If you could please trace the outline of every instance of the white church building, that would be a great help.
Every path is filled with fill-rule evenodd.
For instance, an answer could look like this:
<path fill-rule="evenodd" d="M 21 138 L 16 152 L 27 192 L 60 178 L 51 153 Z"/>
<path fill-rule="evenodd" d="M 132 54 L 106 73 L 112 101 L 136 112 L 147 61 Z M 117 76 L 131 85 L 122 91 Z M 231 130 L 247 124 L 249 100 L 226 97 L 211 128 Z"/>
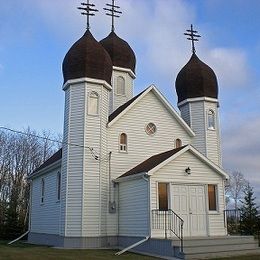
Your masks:
<path fill-rule="evenodd" d="M 63 89 L 65 96 L 63 147 L 30 175 L 30 205 L 29 242 L 68 248 L 103 248 L 110 247 L 123 248 L 139 242 L 141 246 L 147 245 L 147 252 L 163 241 L 180 240 L 191 238 L 206 238 L 226 236 L 227 232 L 224 218 L 225 202 L 224 185 L 229 176 L 222 168 L 220 137 L 218 87 L 216 75 L 211 68 L 199 59 L 194 50 L 190 59 L 177 75 L 175 87 L 178 98 L 178 110 L 172 106 L 156 86 L 151 85 L 134 97 L 134 89 L 136 57 L 128 43 L 117 36 L 114 30 L 104 39 L 98 42 L 87 28 L 83 36 L 75 42 L 65 56 L 62 67 L 64 79 Z"/>

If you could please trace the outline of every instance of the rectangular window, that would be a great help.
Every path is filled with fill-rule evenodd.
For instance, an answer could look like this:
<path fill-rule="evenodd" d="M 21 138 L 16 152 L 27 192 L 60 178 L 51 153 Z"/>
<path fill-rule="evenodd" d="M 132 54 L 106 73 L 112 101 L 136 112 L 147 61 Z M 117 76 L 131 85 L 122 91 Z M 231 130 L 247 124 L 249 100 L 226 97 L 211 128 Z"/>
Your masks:
<path fill-rule="evenodd" d="M 158 189 L 159 205 L 159 210 L 164 211 L 168 211 L 168 183 L 158 183 Z"/>
<path fill-rule="evenodd" d="M 216 195 L 217 187 L 216 185 L 210 185 L 212 184 L 208 185 L 208 194 L 209 210 L 212 211 L 216 211 L 217 209 L 217 199 Z"/>
<path fill-rule="evenodd" d="M 43 178 L 41 181 L 41 203 L 44 203 L 45 187 L 45 181 Z"/>
<path fill-rule="evenodd" d="M 61 185 L 61 174 L 59 171 L 57 174 L 57 198 L 58 202 L 60 199 Z"/>

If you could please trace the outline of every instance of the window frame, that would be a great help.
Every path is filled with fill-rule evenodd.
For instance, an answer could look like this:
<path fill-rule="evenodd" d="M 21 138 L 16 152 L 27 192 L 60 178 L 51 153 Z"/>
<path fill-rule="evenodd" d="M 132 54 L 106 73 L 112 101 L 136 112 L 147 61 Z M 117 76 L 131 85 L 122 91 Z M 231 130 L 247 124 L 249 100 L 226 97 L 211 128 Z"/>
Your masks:
<path fill-rule="evenodd" d="M 218 193 L 218 185 L 216 184 L 208 184 L 207 186 L 207 190 L 208 204 L 207 202 L 208 206 L 208 209 L 210 213 L 219 212 L 219 208 Z M 212 208 L 211 209 L 210 203 L 211 205 L 210 201 L 211 201 L 210 195 L 209 191 L 210 193 L 210 188 L 209 188 L 210 186 L 214 187 L 214 194 L 215 200 L 213 204 L 215 204 L 214 206 L 216 207 Z"/>
<path fill-rule="evenodd" d="M 179 138 L 178 137 L 175 141 L 175 148 L 179 148 L 182 147 L 182 140 Z"/>
<path fill-rule="evenodd" d="M 207 126 L 208 130 L 216 130 L 216 116 L 214 110 L 210 109 L 209 109 L 207 113 Z M 210 118 L 211 116 L 211 120 Z M 212 122 L 212 126 L 211 124 Z"/>
<path fill-rule="evenodd" d="M 122 76 L 118 76 L 116 79 L 116 83 L 115 94 L 119 96 L 126 96 L 126 81 L 124 77 Z M 119 80 L 122 80 L 121 84 L 122 83 L 122 85 L 120 87 L 120 89 L 124 90 L 121 92 L 119 92 Z"/>
<path fill-rule="evenodd" d="M 57 172 L 56 185 L 56 194 L 57 202 L 60 202 L 61 194 L 61 172 L 59 171 Z"/>
<path fill-rule="evenodd" d="M 169 183 L 165 182 L 158 182 L 157 186 L 158 196 L 157 194 L 158 202 L 158 210 L 161 211 L 168 211 L 170 207 L 170 200 L 169 202 L 170 194 L 170 187 Z M 159 192 L 160 188 L 160 185 L 165 185 L 166 187 L 166 194 L 167 206 L 166 208 L 160 207 L 160 190 Z"/>
<path fill-rule="evenodd" d="M 157 131 L 157 127 L 155 123 L 151 122 L 149 122 L 149 123 L 145 125 L 145 131 L 148 136 L 154 136 L 155 135 Z M 153 128 L 151 126 L 149 130 L 148 128 L 150 124 L 151 125 L 152 124 L 154 128 L 154 133 L 153 131 L 152 133 L 148 131 L 151 129 Z"/>
<path fill-rule="evenodd" d="M 88 115 L 93 116 L 97 116 L 99 115 L 100 107 L 100 99 L 99 94 L 95 91 L 90 91 L 88 95 L 88 100 L 87 109 Z M 96 112 L 92 112 L 90 108 L 91 100 L 94 99 L 96 100 Z"/>
<path fill-rule="evenodd" d="M 119 136 L 119 152 L 123 153 L 127 153 L 128 151 L 128 137 L 126 133 L 124 132 L 122 132 Z M 121 136 L 125 136 L 125 142 L 121 142 Z"/>
<path fill-rule="evenodd" d="M 45 199 L 45 179 L 43 178 L 41 178 L 41 190 L 40 188 L 41 196 L 41 201 L 40 199 L 42 205 L 43 203 L 44 205 Z"/>

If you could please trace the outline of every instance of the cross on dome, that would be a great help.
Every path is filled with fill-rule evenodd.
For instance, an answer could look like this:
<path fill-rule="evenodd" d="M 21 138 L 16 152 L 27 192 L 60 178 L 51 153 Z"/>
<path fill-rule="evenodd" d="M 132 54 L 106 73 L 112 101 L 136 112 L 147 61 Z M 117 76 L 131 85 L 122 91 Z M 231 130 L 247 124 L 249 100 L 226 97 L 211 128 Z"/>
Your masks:
<path fill-rule="evenodd" d="M 195 54 L 196 52 L 195 45 L 195 41 L 199 41 L 198 37 L 199 38 L 201 37 L 198 33 L 197 35 L 198 31 L 193 30 L 193 26 L 191 23 L 191 28 L 190 30 L 186 30 L 187 33 L 185 33 L 183 34 L 190 37 L 186 38 L 192 42 L 192 53 Z"/>
<path fill-rule="evenodd" d="M 112 0 L 112 4 L 106 4 L 106 6 L 110 7 L 108 8 L 102 8 L 106 11 L 108 12 L 105 14 L 112 17 L 112 26 L 111 30 L 113 33 L 115 29 L 114 20 L 115 16 L 117 18 L 119 18 L 122 13 L 120 10 L 119 12 L 120 6 L 115 5 L 115 0 Z"/>
<path fill-rule="evenodd" d="M 95 9 L 94 10 L 95 4 L 93 4 L 89 3 L 89 0 L 87 0 L 87 3 L 82 2 L 81 5 L 82 6 L 77 8 L 82 11 L 81 13 L 82 15 L 86 15 L 87 17 L 87 30 L 91 29 L 90 28 L 90 16 L 95 16 L 95 12 L 99 12 L 97 11 L 99 10 Z"/>

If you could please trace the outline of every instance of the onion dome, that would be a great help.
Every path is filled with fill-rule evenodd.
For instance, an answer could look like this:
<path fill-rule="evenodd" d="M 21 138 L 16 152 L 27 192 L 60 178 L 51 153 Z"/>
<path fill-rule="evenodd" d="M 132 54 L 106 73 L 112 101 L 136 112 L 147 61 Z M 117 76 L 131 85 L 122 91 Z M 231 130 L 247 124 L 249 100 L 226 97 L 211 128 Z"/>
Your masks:
<path fill-rule="evenodd" d="M 88 29 L 83 36 L 75 43 L 73 45 L 67 53 L 63 61 L 62 67 L 63 71 L 64 83 L 68 81 L 68 80 L 86 77 L 95 79 L 104 80 L 111 86 L 112 68 L 113 66 L 109 55 L 99 42 L 95 39 Z"/>
<path fill-rule="evenodd" d="M 131 48 L 127 42 L 122 39 L 118 37 L 114 31 L 112 31 L 107 37 L 100 41 L 100 42 L 109 54 L 111 58 L 114 67 L 115 66 L 130 69 L 135 73 L 136 59 L 134 51 Z"/>
<path fill-rule="evenodd" d="M 181 70 L 178 74 L 176 80 L 175 84 L 176 90 L 178 97 L 178 103 L 186 99 L 191 98 L 203 97 L 218 98 L 218 85 L 216 76 L 213 70 L 207 65 L 200 60 L 194 52 L 189 61 Z"/>

